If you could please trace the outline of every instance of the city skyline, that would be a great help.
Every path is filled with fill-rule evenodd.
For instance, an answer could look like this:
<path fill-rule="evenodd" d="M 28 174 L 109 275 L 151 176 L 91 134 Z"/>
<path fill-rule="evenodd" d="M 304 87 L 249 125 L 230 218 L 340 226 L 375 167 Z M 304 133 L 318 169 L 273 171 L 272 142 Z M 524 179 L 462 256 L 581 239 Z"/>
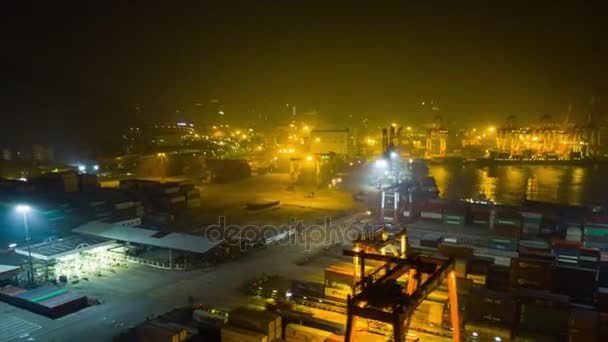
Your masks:
<path fill-rule="evenodd" d="M 572 104 L 575 112 L 585 112 L 592 96 L 601 107 L 606 95 L 605 44 L 601 44 L 605 27 L 593 2 L 583 6 L 547 3 L 530 6 L 482 5 L 473 1 L 458 5 L 399 3 L 368 8 L 357 3 L 327 5 L 265 2 L 253 4 L 235 2 L 221 5 L 202 4 L 198 7 L 161 6 L 114 3 L 104 7 L 44 5 L 31 9 L 21 5 L 10 5 L 5 12 L 6 52 L 1 61 L 7 70 L 3 80 L 2 109 L 5 122 L 29 128 L 40 140 L 64 140 L 68 143 L 90 142 L 93 146 L 106 139 L 98 126 L 115 133 L 139 120 L 168 121 L 178 110 L 189 116 L 197 114 L 197 106 L 219 98 L 227 115 L 237 120 L 246 119 L 258 113 L 279 115 L 282 103 L 292 103 L 305 110 L 317 109 L 329 118 L 338 121 L 351 115 L 380 117 L 388 121 L 402 115 L 420 124 L 431 121 L 420 108 L 422 102 L 438 102 L 445 120 L 457 122 L 478 116 L 500 122 L 510 114 L 529 122 L 546 113 L 560 119 Z M 24 139 L 10 129 L 3 129 L 5 140 Z"/>

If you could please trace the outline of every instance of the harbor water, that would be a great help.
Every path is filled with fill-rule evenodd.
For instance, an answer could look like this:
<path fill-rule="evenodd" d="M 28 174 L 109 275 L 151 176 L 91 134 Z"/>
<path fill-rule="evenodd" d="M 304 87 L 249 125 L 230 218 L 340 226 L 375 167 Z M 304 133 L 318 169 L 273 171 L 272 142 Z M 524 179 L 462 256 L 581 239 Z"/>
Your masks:
<path fill-rule="evenodd" d="M 519 204 L 523 196 L 533 200 L 550 202 L 565 203 L 575 205 L 587 205 L 608 204 L 608 164 L 603 164 L 587 166 L 569 165 L 501 165 L 489 166 L 447 164 L 443 165 L 429 165 L 429 174 L 435 177 L 441 198 L 454 199 L 476 197 L 483 195 L 487 198 L 502 203 L 515 205 Z"/>

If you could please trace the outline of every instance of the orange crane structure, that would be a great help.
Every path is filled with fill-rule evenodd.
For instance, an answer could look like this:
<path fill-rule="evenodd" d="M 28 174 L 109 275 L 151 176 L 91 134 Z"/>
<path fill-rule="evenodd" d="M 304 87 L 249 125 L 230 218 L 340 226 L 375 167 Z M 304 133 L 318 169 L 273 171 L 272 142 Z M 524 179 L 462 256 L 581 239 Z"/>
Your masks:
<path fill-rule="evenodd" d="M 392 326 L 393 342 L 404 342 L 411 318 L 417 308 L 443 281 L 447 280 L 450 304 L 450 314 L 453 330 L 453 341 L 460 342 L 460 322 L 458 308 L 458 301 L 453 259 L 430 257 L 419 255 L 407 255 L 407 238 L 405 229 L 390 238 L 384 233 L 381 240 L 357 240 L 353 245 L 353 250 L 343 250 L 344 255 L 353 257 L 354 277 L 353 295 L 347 297 L 347 318 L 345 342 L 356 341 L 356 322 L 358 318 L 383 322 Z M 365 272 L 365 261 L 369 261 L 382 265 L 366 275 Z M 401 286 L 396 281 L 401 278 L 407 278 L 407 286 Z M 394 255 L 386 255 L 389 250 Z"/>

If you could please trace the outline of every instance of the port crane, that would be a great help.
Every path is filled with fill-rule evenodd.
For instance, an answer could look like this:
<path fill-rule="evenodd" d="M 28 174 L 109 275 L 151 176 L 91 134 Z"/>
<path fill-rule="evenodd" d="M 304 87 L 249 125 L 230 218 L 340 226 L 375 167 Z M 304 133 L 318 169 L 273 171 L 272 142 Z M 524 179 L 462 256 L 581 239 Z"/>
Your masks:
<path fill-rule="evenodd" d="M 407 256 L 406 234 L 405 229 L 399 234 L 395 234 L 394 238 L 368 241 L 360 240 L 356 241 L 352 250 L 343 250 L 344 255 L 353 257 L 353 268 L 355 283 L 353 289 L 353 295 L 347 297 L 347 320 L 345 342 L 356 341 L 356 322 L 358 318 L 368 319 L 383 322 L 393 326 L 393 342 L 404 342 L 408 331 L 411 318 L 417 308 L 428 295 L 442 283 L 444 279 L 447 280 L 450 304 L 450 314 L 453 330 L 453 341 L 460 342 L 460 334 L 457 292 L 453 258 L 445 259 L 412 254 Z M 384 263 L 369 274 L 365 274 L 365 260 Z M 407 274 L 407 284 L 403 287 L 396 281 Z M 394 243 L 402 246 L 397 253 Z M 391 251 L 393 255 L 386 255 L 387 250 Z"/>

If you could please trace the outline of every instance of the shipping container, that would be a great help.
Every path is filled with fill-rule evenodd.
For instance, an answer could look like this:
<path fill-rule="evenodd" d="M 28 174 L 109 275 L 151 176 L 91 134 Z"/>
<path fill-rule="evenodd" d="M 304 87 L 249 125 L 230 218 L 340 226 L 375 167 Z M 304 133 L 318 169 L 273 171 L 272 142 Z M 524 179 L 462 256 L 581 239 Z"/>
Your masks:
<path fill-rule="evenodd" d="M 552 262 L 546 260 L 527 258 L 515 258 L 511 260 L 510 279 L 511 286 L 517 288 L 521 287 L 535 289 L 551 289 L 552 274 L 551 269 Z"/>
<path fill-rule="evenodd" d="M 570 316 L 568 309 L 545 307 L 526 304 L 522 304 L 520 308 L 520 313 L 518 329 L 524 332 L 529 332 L 538 333 L 561 340 L 567 339 L 569 330 L 568 327 Z"/>
<path fill-rule="evenodd" d="M 590 309 L 584 309 L 574 308 L 570 310 L 569 331 L 569 342 L 577 342 L 598 341 L 599 325 L 599 313 L 592 308 Z"/>
<path fill-rule="evenodd" d="M 286 326 L 284 339 L 288 342 L 325 342 L 333 333 L 326 331 L 322 330 L 295 324 L 289 324 Z"/>
<path fill-rule="evenodd" d="M 584 235 L 583 239 L 585 240 L 589 237 L 608 237 L 608 226 L 606 226 L 590 225 L 586 224 L 584 227 L 584 232 L 583 230 Z"/>
<path fill-rule="evenodd" d="M 137 335 L 141 341 L 158 342 L 179 342 L 183 339 L 180 338 L 180 333 L 160 327 L 155 325 L 150 322 L 146 322 L 136 327 L 135 330 Z"/>
<path fill-rule="evenodd" d="M 489 269 L 494 260 L 481 258 L 480 257 L 470 258 L 467 263 L 466 274 L 466 278 L 472 280 L 475 285 L 482 286 L 486 284 L 486 278 L 488 274 Z"/>
<path fill-rule="evenodd" d="M 259 310 L 242 307 L 231 311 L 228 317 L 228 323 L 233 326 L 258 332 L 268 337 L 268 341 L 273 341 L 276 339 L 281 337 L 281 317 L 271 312 L 263 310 Z"/>
<path fill-rule="evenodd" d="M 446 239 L 443 240 L 444 243 L 439 244 L 437 248 L 440 254 L 452 258 L 469 258 L 473 256 L 473 249 L 472 247 L 455 244 L 449 243 L 445 243 Z"/>
<path fill-rule="evenodd" d="M 519 244 L 520 248 L 523 247 L 529 249 L 543 251 L 550 251 L 551 249 L 551 245 L 547 239 L 521 239 L 520 241 L 519 239 Z"/>
<path fill-rule="evenodd" d="M 464 225 L 466 222 L 466 216 L 448 215 L 444 214 L 442 218 L 442 222 L 443 224 L 452 225 Z"/>
<path fill-rule="evenodd" d="M 566 295 L 571 297 L 573 301 L 584 303 L 592 303 L 594 299 L 597 282 L 597 270 L 575 267 L 555 265 L 552 271 L 553 286 L 552 291 L 556 293 Z"/>
<path fill-rule="evenodd" d="M 506 326 L 513 326 L 516 320 L 517 310 L 517 302 L 514 296 L 507 292 L 494 291 L 483 288 L 472 289 L 467 308 L 467 321 L 492 324 Z"/>
<path fill-rule="evenodd" d="M 488 248 L 493 249 L 508 251 L 517 251 L 517 239 L 504 237 L 491 237 L 488 241 Z"/>
<path fill-rule="evenodd" d="M 416 309 L 411 319 L 416 323 L 417 326 L 426 325 L 438 327 L 442 326 L 443 317 L 443 313 L 445 302 L 438 302 L 430 300 L 424 300 Z"/>
<path fill-rule="evenodd" d="M 510 273 L 509 267 L 494 264 L 490 266 L 486 280 L 486 287 L 491 290 L 498 291 L 506 291 L 509 287 L 510 283 L 509 278 L 509 271 Z"/>
<path fill-rule="evenodd" d="M 595 270 L 599 270 L 600 263 L 601 257 L 601 253 L 600 249 L 583 247 L 579 249 L 579 257 L 577 266 L 583 268 L 587 268 Z"/>
<path fill-rule="evenodd" d="M 597 249 L 602 252 L 608 252 L 608 242 L 598 242 L 588 241 L 584 241 L 583 243 L 585 247 L 589 248 L 593 248 Z"/>
<path fill-rule="evenodd" d="M 443 239 L 443 236 L 439 234 L 435 234 L 429 233 L 430 234 L 425 234 L 420 240 L 420 246 L 430 248 L 438 248 Z"/>
<path fill-rule="evenodd" d="M 508 226 L 495 226 L 491 228 L 491 230 L 492 234 L 498 237 L 501 237 L 513 239 L 519 239 L 521 235 L 522 231 L 522 227 Z"/>
<path fill-rule="evenodd" d="M 583 232 L 583 228 L 582 225 L 579 225 L 569 224 L 565 227 L 566 235 L 566 240 L 569 241 L 574 241 L 578 242 L 582 241 Z"/>
<path fill-rule="evenodd" d="M 268 336 L 257 332 L 228 325 L 221 327 L 221 342 L 269 342 Z"/>
<path fill-rule="evenodd" d="M 469 221 L 471 223 L 481 225 L 489 226 L 492 215 L 493 210 L 491 206 L 473 204 L 470 208 Z"/>

